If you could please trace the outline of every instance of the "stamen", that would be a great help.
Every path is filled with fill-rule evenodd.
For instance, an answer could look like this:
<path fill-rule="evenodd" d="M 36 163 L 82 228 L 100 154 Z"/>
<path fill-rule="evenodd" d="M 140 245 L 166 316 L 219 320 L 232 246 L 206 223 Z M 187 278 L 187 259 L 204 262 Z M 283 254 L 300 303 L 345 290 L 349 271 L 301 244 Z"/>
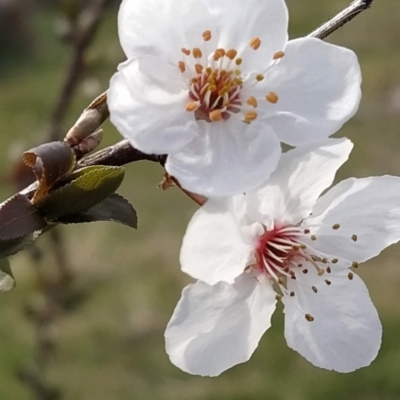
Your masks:
<path fill-rule="evenodd" d="M 334 258 L 330 261 L 334 264 L 336 264 L 338 261 L 338 259 L 336 258 Z"/>
<path fill-rule="evenodd" d="M 182 72 L 180 73 L 184 73 L 186 69 L 186 66 L 184 62 L 183 61 L 179 61 L 178 65 L 179 69 Z"/>
<path fill-rule="evenodd" d="M 236 57 L 237 53 L 238 52 L 234 49 L 231 49 L 226 52 L 226 56 L 231 60 L 232 60 Z"/>
<path fill-rule="evenodd" d="M 187 103 L 185 107 L 186 111 L 192 112 L 197 110 L 200 106 L 199 102 L 193 102 L 195 101 Z"/>
<path fill-rule="evenodd" d="M 333 225 L 332 228 L 332 229 L 336 230 L 340 228 L 340 224 L 337 223 Z"/>
<path fill-rule="evenodd" d="M 305 317 L 308 322 L 312 322 L 314 321 L 314 317 L 313 316 L 309 314 L 305 314 Z"/>
<path fill-rule="evenodd" d="M 201 74 L 203 70 L 204 67 L 200 64 L 195 64 L 195 70 L 197 74 Z"/>
<path fill-rule="evenodd" d="M 222 112 L 219 110 L 214 110 L 210 112 L 209 115 L 210 120 L 213 122 L 221 121 L 223 119 Z"/>
<path fill-rule="evenodd" d="M 202 33 L 203 40 L 207 42 L 208 41 L 210 41 L 212 37 L 212 34 L 210 30 L 207 30 Z"/>
<path fill-rule="evenodd" d="M 329 273 L 330 274 L 331 272 L 331 268 L 328 266 L 326 269 L 327 273 Z"/>
<path fill-rule="evenodd" d="M 242 64 L 242 58 L 238 58 L 235 60 L 235 64 L 239 66 L 240 65 Z"/>
<path fill-rule="evenodd" d="M 249 97 L 246 101 L 246 105 L 247 103 L 248 105 L 253 107 L 256 108 L 258 104 L 256 98 L 253 96 Z"/>
<path fill-rule="evenodd" d="M 311 235 L 311 238 L 310 236 L 311 240 L 315 241 L 317 239 L 315 235 Z"/>
<path fill-rule="evenodd" d="M 331 281 L 327 280 L 325 280 L 325 282 L 328 286 L 331 285 Z"/>
<path fill-rule="evenodd" d="M 351 238 L 354 242 L 356 242 L 358 237 L 357 236 L 356 234 L 353 234 Z"/>
<path fill-rule="evenodd" d="M 282 51 L 280 51 L 276 52 L 273 56 L 274 61 L 275 60 L 283 58 L 285 55 L 286 54 Z"/>
<path fill-rule="evenodd" d="M 182 53 L 188 56 L 192 53 L 191 52 L 189 49 L 183 48 L 181 50 Z"/>
<path fill-rule="evenodd" d="M 357 269 L 359 267 L 359 263 L 357 262 L 353 262 L 352 265 L 353 268 Z"/>
<path fill-rule="evenodd" d="M 351 272 L 348 273 L 348 278 L 349 280 L 353 280 L 354 276 L 355 275 Z"/>
<path fill-rule="evenodd" d="M 261 74 L 258 74 L 255 78 L 258 82 L 262 81 L 264 78 L 265 77 Z"/>
<path fill-rule="evenodd" d="M 313 289 L 314 293 L 317 293 L 318 291 L 317 287 L 313 286 L 312 287 L 312 291 Z"/>
<path fill-rule="evenodd" d="M 257 37 L 256 37 L 252 39 L 251 40 L 249 43 L 250 47 L 254 50 L 256 50 L 260 47 L 261 43 L 261 40 Z"/>
<path fill-rule="evenodd" d="M 274 92 L 270 92 L 265 96 L 267 97 L 265 97 L 267 101 L 273 104 L 275 104 L 277 103 L 279 99 L 277 94 Z"/>
<path fill-rule="evenodd" d="M 245 115 L 244 121 L 249 123 L 250 122 L 254 121 L 257 117 L 257 113 L 254 111 L 248 111 Z"/>
<path fill-rule="evenodd" d="M 193 48 L 193 57 L 197 59 L 202 57 L 202 51 L 198 48 Z"/>

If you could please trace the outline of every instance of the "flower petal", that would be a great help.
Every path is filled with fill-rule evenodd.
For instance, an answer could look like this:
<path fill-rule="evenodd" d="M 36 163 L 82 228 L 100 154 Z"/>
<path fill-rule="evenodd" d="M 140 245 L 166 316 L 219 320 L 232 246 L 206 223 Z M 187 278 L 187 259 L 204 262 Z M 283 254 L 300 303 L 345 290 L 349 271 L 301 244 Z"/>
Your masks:
<path fill-rule="evenodd" d="M 237 49 L 239 57 L 242 57 L 243 61 L 242 65 L 243 69 L 249 72 L 257 70 L 259 73 L 263 72 L 272 60 L 275 53 L 284 50 L 287 42 L 288 15 L 287 8 L 283 0 L 245 0 L 230 0 L 229 2 L 210 0 L 203 0 L 216 22 L 218 30 L 218 47 L 226 49 Z M 253 50 L 248 43 L 255 38 L 259 38 L 261 42 L 260 46 L 257 50 Z"/>
<path fill-rule="evenodd" d="M 329 139 L 322 142 L 315 143 L 305 146 L 300 146 L 283 154 L 277 168 L 270 178 L 267 185 L 256 192 L 248 193 L 248 200 L 250 204 L 256 204 L 261 215 L 268 217 L 283 224 L 296 224 L 311 213 L 312 209 L 321 193 L 332 184 L 337 169 L 346 161 L 353 146 L 349 139 Z"/>
<path fill-rule="evenodd" d="M 271 324 L 270 320 L 275 308 L 275 294 L 268 282 L 260 283 L 255 276 L 246 273 L 237 279 L 234 285 L 223 283 L 213 286 L 200 282 L 186 287 L 170 321 L 166 329 L 165 337 L 166 341 L 166 350 L 169 355 L 171 362 L 184 371 L 204 376 L 216 376 L 235 365 L 247 361 L 255 350 L 261 337 Z"/>
<path fill-rule="evenodd" d="M 205 30 L 214 30 L 214 22 L 207 8 L 201 0 L 154 0 L 150 2 L 146 0 L 123 0 L 120 9 L 118 17 L 118 28 L 121 45 L 127 57 L 135 57 L 145 55 L 152 55 L 161 57 L 175 65 L 182 59 L 181 47 L 201 47 L 203 43 L 202 34 Z"/>
<path fill-rule="evenodd" d="M 256 189 L 266 182 L 270 174 L 277 166 L 281 152 L 280 144 L 274 132 L 257 120 L 247 125 L 234 115 L 226 121 L 209 123 L 202 121 L 198 122 L 203 131 L 180 152 L 169 155 L 165 167 L 168 173 L 177 178 L 182 186 L 188 190 L 208 197 L 215 196 L 227 196 Z"/>
<path fill-rule="evenodd" d="M 388 246 L 400 240 L 400 177 L 383 176 L 360 179 L 348 179 L 341 182 L 319 199 L 313 210 L 312 218 L 307 219 L 307 224 L 315 227 L 311 232 L 318 238 L 314 243 L 314 247 L 322 252 L 346 259 L 350 261 L 363 262 L 377 255 Z"/>
<path fill-rule="evenodd" d="M 269 70 L 261 84 L 254 87 L 263 98 L 270 90 L 278 95 L 278 103 L 259 102 L 259 106 L 263 105 L 269 115 L 268 121 L 282 142 L 295 146 L 311 141 L 320 140 L 331 135 L 340 129 L 342 125 L 354 115 L 358 108 L 361 96 L 361 74 L 356 55 L 350 50 L 323 42 L 314 38 L 304 38 L 290 41 L 285 50 L 285 55 L 276 66 Z"/>
<path fill-rule="evenodd" d="M 188 92 L 180 76 L 178 70 L 156 57 L 146 56 L 129 60 L 119 65 L 119 71 L 112 77 L 108 94 L 108 104 L 110 112 L 110 118 L 121 134 L 132 142 L 133 146 L 144 152 L 149 153 L 165 154 L 171 152 L 178 151 L 195 137 L 199 129 L 193 114 L 185 111 L 185 105 L 188 99 Z"/>
<path fill-rule="evenodd" d="M 298 352 L 315 366 L 340 372 L 350 372 L 370 364 L 376 357 L 381 344 L 382 329 L 378 314 L 369 296 L 367 288 L 359 277 L 354 273 L 350 281 L 346 271 L 334 272 L 328 276 L 319 276 L 310 266 L 308 275 L 298 274 L 295 281 L 289 279 L 288 290 L 295 293 L 294 297 L 284 296 L 283 301 L 285 305 L 285 336 L 289 347 Z M 315 319 L 311 322 L 305 317 L 307 313 Z M 331 284 L 327 285 L 324 280 L 329 277 Z M 312 289 L 312 285 L 316 289 L 316 293 Z"/>
<path fill-rule="evenodd" d="M 221 281 L 232 283 L 238 276 L 242 274 L 254 256 L 254 244 L 251 237 L 243 237 L 238 224 L 234 216 L 229 210 L 227 201 L 211 199 L 196 212 L 192 218 L 188 226 L 184 237 L 180 255 L 180 261 L 182 270 L 194 278 L 199 279 L 211 285 Z"/>

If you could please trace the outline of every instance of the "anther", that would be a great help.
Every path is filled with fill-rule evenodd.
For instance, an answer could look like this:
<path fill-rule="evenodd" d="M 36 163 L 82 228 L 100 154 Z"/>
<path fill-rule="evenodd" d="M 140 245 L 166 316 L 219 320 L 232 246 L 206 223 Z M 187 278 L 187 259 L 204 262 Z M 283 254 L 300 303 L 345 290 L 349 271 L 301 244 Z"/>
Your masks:
<path fill-rule="evenodd" d="M 303 274 L 307 274 L 308 273 L 308 269 L 304 269 L 302 270 Z"/>
<path fill-rule="evenodd" d="M 245 115 L 244 121 L 249 123 L 250 122 L 254 121 L 257 117 L 257 113 L 254 111 L 248 111 Z"/>
<path fill-rule="evenodd" d="M 239 66 L 240 65 L 242 64 L 242 58 L 238 58 L 235 60 L 235 64 Z"/>
<path fill-rule="evenodd" d="M 276 52 L 273 56 L 274 61 L 275 60 L 283 58 L 285 55 L 286 54 L 282 51 L 280 51 Z"/>
<path fill-rule="evenodd" d="M 314 293 L 317 293 L 318 291 L 317 287 L 313 286 L 312 287 L 312 291 L 313 289 Z"/>
<path fill-rule="evenodd" d="M 201 74 L 203 70 L 204 67 L 200 64 L 195 64 L 195 69 L 197 74 Z"/>
<path fill-rule="evenodd" d="M 336 258 L 334 258 L 330 261 L 334 264 L 336 264 L 338 261 L 338 259 Z"/>
<path fill-rule="evenodd" d="M 197 110 L 198 109 L 200 105 L 196 102 L 192 101 L 194 102 L 191 102 L 187 103 L 185 107 L 186 111 L 192 112 Z"/>
<path fill-rule="evenodd" d="M 234 49 L 231 49 L 226 52 L 226 56 L 231 60 L 232 60 L 236 57 L 237 53 L 238 52 Z"/>
<path fill-rule="evenodd" d="M 282 299 L 282 296 L 278 294 L 276 294 L 275 298 L 278 302 L 279 301 Z"/>
<path fill-rule="evenodd" d="M 261 74 L 258 74 L 255 78 L 258 82 L 262 81 L 264 78 L 265 77 Z"/>
<path fill-rule="evenodd" d="M 317 239 L 315 235 L 311 235 L 311 240 L 315 241 Z"/>
<path fill-rule="evenodd" d="M 331 272 L 331 268 L 328 266 L 326 269 L 327 273 L 329 273 L 330 274 Z"/>
<path fill-rule="evenodd" d="M 256 98 L 253 96 L 249 97 L 246 101 L 246 104 L 255 108 L 256 108 L 258 104 Z"/>
<path fill-rule="evenodd" d="M 307 247 L 305 244 L 300 244 L 300 249 L 305 250 Z"/>
<path fill-rule="evenodd" d="M 355 275 L 351 272 L 348 273 L 348 278 L 349 280 L 353 280 L 354 276 Z"/>
<path fill-rule="evenodd" d="M 197 58 L 201 58 L 202 57 L 202 53 L 200 49 L 198 48 L 193 48 L 193 57 L 197 59 Z"/>
<path fill-rule="evenodd" d="M 178 65 L 179 69 L 182 72 L 180 73 L 184 73 L 186 69 L 186 66 L 184 62 L 183 61 L 179 61 Z"/>
<path fill-rule="evenodd" d="M 291 291 L 293 292 L 290 292 L 290 296 L 293 297 L 295 296 L 295 292 Z"/>
<path fill-rule="evenodd" d="M 357 240 L 357 235 L 355 234 L 353 234 L 351 238 L 355 243 Z"/>
<path fill-rule="evenodd" d="M 253 38 L 249 43 L 250 47 L 254 50 L 257 50 L 259 48 L 261 44 L 261 40 L 257 37 Z"/>
<path fill-rule="evenodd" d="M 323 269 L 319 269 L 317 270 L 318 272 L 317 271 L 318 276 L 322 276 L 325 272 L 325 270 Z"/>
<path fill-rule="evenodd" d="M 304 234 L 306 234 L 310 233 L 310 230 L 308 229 L 304 229 Z"/>
<path fill-rule="evenodd" d="M 332 228 L 332 229 L 336 230 L 340 228 L 340 224 L 337 223 L 333 225 Z"/>
<path fill-rule="evenodd" d="M 357 269 L 359 267 L 359 263 L 357 262 L 353 262 L 352 265 L 353 268 Z"/>
<path fill-rule="evenodd" d="M 209 115 L 210 120 L 213 122 L 221 121 L 223 119 L 222 114 L 223 113 L 219 110 L 214 110 L 210 112 Z"/>
<path fill-rule="evenodd" d="M 279 99 L 277 94 L 274 92 L 270 92 L 265 96 L 267 97 L 265 97 L 267 101 L 273 104 L 275 104 L 277 103 Z"/>
<path fill-rule="evenodd" d="M 278 278 L 278 284 L 283 285 L 285 284 L 285 280 L 282 276 Z"/>
<path fill-rule="evenodd" d="M 210 41 L 212 37 L 212 34 L 210 30 L 207 30 L 203 32 L 202 35 L 204 41 Z"/>
<path fill-rule="evenodd" d="M 182 53 L 188 56 L 192 53 L 191 52 L 189 49 L 183 48 L 181 50 Z"/>
<path fill-rule="evenodd" d="M 305 314 L 305 317 L 308 322 L 312 322 L 314 321 L 314 317 L 313 316 L 309 314 Z"/>
<path fill-rule="evenodd" d="M 328 286 L 331 285 L 331 281 L 327 280 L 325 280 L 325 282 Z"/>

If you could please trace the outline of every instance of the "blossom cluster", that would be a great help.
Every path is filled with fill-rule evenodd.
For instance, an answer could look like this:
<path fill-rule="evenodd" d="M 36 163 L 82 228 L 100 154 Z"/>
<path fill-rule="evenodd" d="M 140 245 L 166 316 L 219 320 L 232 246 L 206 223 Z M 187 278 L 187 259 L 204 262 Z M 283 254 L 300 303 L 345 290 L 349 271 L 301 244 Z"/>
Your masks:
<path fill-rule="evenodd" d="M 166 349 L 172 363 L 188 373 L 214 376 L 250 358 L 264 333 L 269 329 L 277 301 L 284 303 L 286 343 L 316 366 L 341 372 L 348 372 L 369 365 L 379 351 L 382 333 L 381 323 L 364 284 L 354 271 L 360 263 L 378 255 L 383 249 L 400 239 L 400 178 L 388 176 L 344 180 L 329 190 L 338 169 L 348 158 L 353 147 L 350 139 L 330 139 L 357 111 L 361 96 L 361 74 L 356 55 L 350 50 L 309 37 L 287 40 L 288 14 L 284 0 L 151 0 L 123 0 L 119 13 L 119 38 L 127 57 L 111 80 L 108 99 L 111 120 L 122 135 L 142 152 L 167 155 L 165 170 L 186 190 L 206 197 L 207 201 L 194 215 L 184 236 L 180 256 L 181 269 L 198 281 L 186 287 L 166 329 Z M 282 152 L 281 143 L 290 145 L 292 149 Z"/>

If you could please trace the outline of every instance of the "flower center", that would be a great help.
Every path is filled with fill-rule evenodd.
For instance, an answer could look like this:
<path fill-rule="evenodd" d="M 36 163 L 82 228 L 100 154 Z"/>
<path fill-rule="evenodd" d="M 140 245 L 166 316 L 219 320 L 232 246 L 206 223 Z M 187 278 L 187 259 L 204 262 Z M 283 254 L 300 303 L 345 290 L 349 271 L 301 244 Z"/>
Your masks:
<path fill-rule="evenodd" d="M 189 100 L 186 105 L 186 111 L 194 112 L 196 120 L 204 120 L 208 122 L 215 122 L 226 120 L 233 114 L 240 114 L 244 123 L 250 123 L 256 119 L 258 115 L 257 109 L 259 100 L 255 95 L 242 99 L 241 92 L 245 84 L 253 85 L 264 80 L 264 74 L 254 74 L 253 80 L 248 81 L 249 76 L 242 73 L 241 67 L 243 60 L 236 49 L 228 49 L 218 48 L 213 51 L 209 52 L 207 44 L 212 38 L 212 31 L 205 31 L 202 35 L 204 43 L 203 50 L 197 47 L 190 49 L 182 48 L 183 60 L 179 61 L 178 65 L 180 72 L 186 76 L 189 87 Z M 263 100 L 275 105 L 278 101 L 278 95 L 274 92 L 268 92 Z M 249 43 L 249 49 L 256 50 L 260 48 L 261 44 L 260 38 L 253 38 Z M 272 59 L 277 61 L 284 56 L 284 52 L 277 52 Z"/>

